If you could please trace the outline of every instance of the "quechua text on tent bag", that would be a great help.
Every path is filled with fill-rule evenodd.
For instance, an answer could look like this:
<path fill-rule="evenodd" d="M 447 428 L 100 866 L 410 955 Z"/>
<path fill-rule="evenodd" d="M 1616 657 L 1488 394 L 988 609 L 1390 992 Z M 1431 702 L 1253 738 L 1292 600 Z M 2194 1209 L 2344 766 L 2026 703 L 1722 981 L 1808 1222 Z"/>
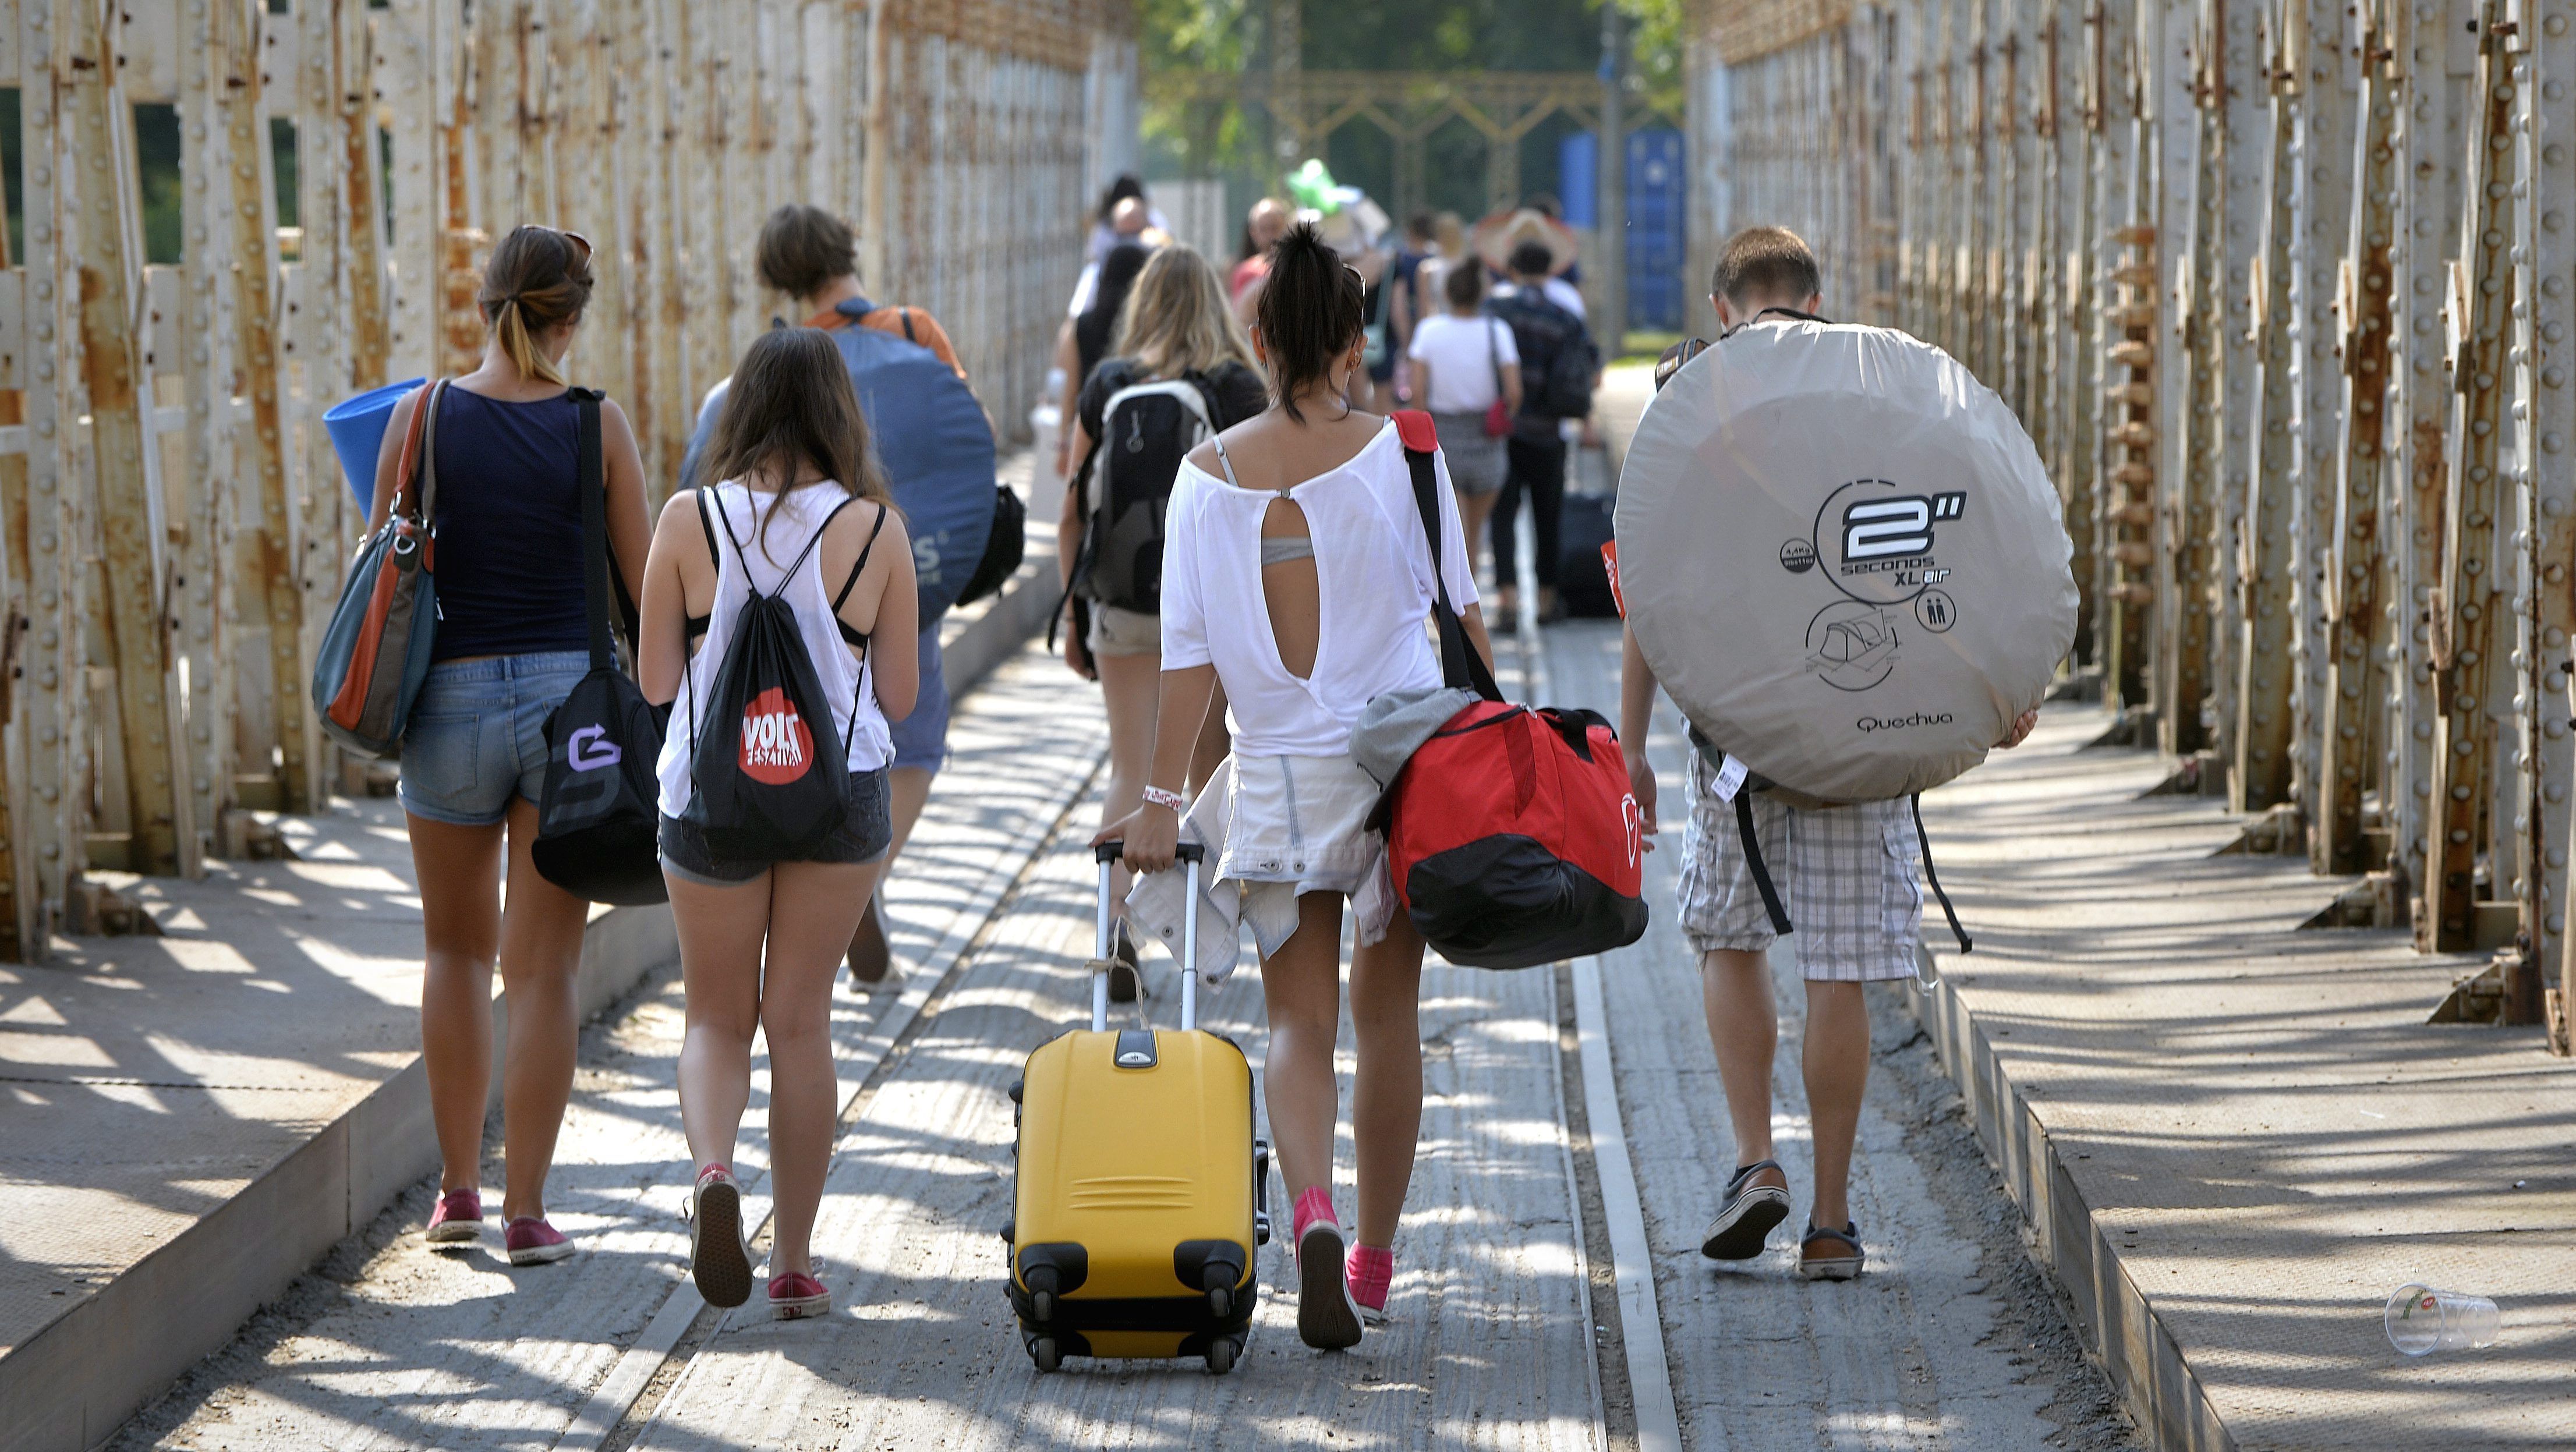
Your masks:
<path fill-rule="evenodd" d="M 539 808 L 539 833 L 530 855 L 541 876 L 588 901 L 622 905 L 648 904 L 667 900 L 657 853 L 659 814 L 655 768 L 664 740 L 668 709 L 652 706 L 618 664 L 609 617 L 613 566 L 606 519 L 600 392 L 578 387 L 571 392 L 579 413 L 578 486 L 582 500 L 590 669 L 544 723 L 549 752 Z"/>
<path fill-rule="evenodd" d="M 323 729 L 337 744 L 368 757 L 382 757 L 396 750 L 430 666 L 437 616 L 434 581 L 435 419 L 448 381 L 429 384 L 410 421 L 399 458 L 396 490 L 384 524 L 359 547 L 317 652 L 310 692 Z"/>
<path fill-rule="evenodd" d="M 845 823 L 846 743 L 858 705 L 854 692 L 850 722 L 836 728 L 794 613 L 782 596 L 847 499 L 820 524 L 783 574 L 777 590 L 764 594 L 745 580 L 747 598 L 733 621 L 731 638 L 691 723 L 692 796 L 686 818 L 703 831 L 709 850 L 720 857 L 752 861 L 803 860 Z M 710 488 L 696 491 L 703 529 L 722 571 L 709 512 Z M 746 546 L 734 536 L 731 516 L 718 504 L 725 537 L 739 559 Z"/>
<path fill-rule="evenodd" d="M 1472 689 L 1482 699 L 1454 715 L 1407 759 L 1380 804 L 1391 877 L 1400 905 L 1428 943 L 1454 964 L 1497 969 L 1529 967 L 1625 946 L 1641 937 L 1649 916 L 1642 894 L 1642 822 L 1615 733 L 1599 713 L 1509 704 L 1465 633 L 1442 578 L 1433 421 L 1428 413 L 1396 413 L 1433 562 L 1436 622 L 1447 685 Z"/>

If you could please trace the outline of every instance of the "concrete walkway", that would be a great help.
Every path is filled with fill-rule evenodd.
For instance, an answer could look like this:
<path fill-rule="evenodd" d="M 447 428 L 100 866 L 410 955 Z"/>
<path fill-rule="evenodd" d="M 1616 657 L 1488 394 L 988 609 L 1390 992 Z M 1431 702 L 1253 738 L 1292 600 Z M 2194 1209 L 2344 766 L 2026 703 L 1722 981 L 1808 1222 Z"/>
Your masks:
<path fill-rule="evenodd" d="M 677 985 L 661 975 L 590 1037 L 560 1177 L 589 1252 L 567 1265 L 513 1271 L 485 1250 L 451 1258 L 419 1244 L 428 1190 L 420 1186 L 122 1434 L 116 1447 L 643 1448 L 1200 1445 L 1318 1448 L 1626 1448 L 1644 1423 L 1629 1376 L 1629 1328 L 1610 1289 L 1617 1235 L 1598 1192 L 1601 1146 L 1582 1129 L 1606 1123 L 1571 1064 L 1578 1017 L 1562 971 L 1494 974 L 1434 966 L 1424 980 L 1427 1114 L 1388 1328 L 1350 1355 L 1316 1355 L 1296 1343 L 1283 1254 L 1264 1252 L 1264 1299 L 1246 1360 L 1224 1379 L 1187 1364 L 1077 1362 L 1051 1378 L 1030 1371 L 1000 1294 L 1011 1124 L 1003 1091 L 1029 1047 L 1083 1014 L 1091 887 L 1087 785 L 1101 749 L 1096 699 L 1034 646 L 963 705 L 958 754 L 896 886 L 896 915 L 920 1017 L 887 1053 L 875 1001 L 840 1001 L 850 1109 L 817 1240 L 840 1310 L 829 1322 L 786 1325 L 700 1309 L 680 1278 L 684 1241 L 669 1061 L 676 1048 Z M 2127 1445 L 2050 1301 L 2017 1288 L 2007 1269 L 2021 1254 L 2008 1223 L 1974 1211 L 2003 1203 L 1923 1045 L 1885 1001 L 1887 1090 L 1861 1151 L 1881 1274 L 1844 1288 L 1797 1283 L 1780 1259 L 1725 1273 L 1697 1262 L 1696 1228 L 1730 1160 L 1686 957 L 1663 932 L 1608 963 L 1607 1033 L 1649 1218 L 1662 1314 L 1652 1342 L 1669 1353 L 1687 1447 L 2025 1448 L 2072 1426 L 2086 1449 Z M 1260 1054 L 1259 981 L 1250 969 L 1206 1000 L 1210 1022 Z M 1569 627 L 1556 658 L 1602 650 L 1599 627 Z M 1782 1075 L 1785 1148 L 1799 1140 L 1796 1075 Z M 950 927 L 926 928 L 924 891 L 949 894 Z M 1175 1012 L 1166 966 L 1155 964 L 1157 1021 Z M 1600 690 L 1569 664 L 1557 699 Z"/>
<path fill-rule="evenodd" d="M 2468 960 L 2415 954 L 2402 932 L 2299 928 L 2349 883 L 2308 876 L 2303 859 L 2214 855 L 2239 829 L 2212 798 L 2143 795 L 2167 774 L 2152 752 L 2087 747 L 2110 723 L 2098 709 L 2050 707 L 2032 741 L 1924 800 L 1937 862 L 1978 944 L 1973 955 L 1939 952 L 1941 986 L 1923 1007 L 2015 1194 L 2133 1409 L 2168 1448 L 2522 1448 L 2576 1446 L 2576 1063 L 2546 1057 L 2539 1032 L 2424 1022 Z M 2504 1312 L 2499 1346 L 2408 1361 L 2388 1346 L 2380 1310 L 2392 1289 L 2415 1280 L 2496 1297 Z"/>

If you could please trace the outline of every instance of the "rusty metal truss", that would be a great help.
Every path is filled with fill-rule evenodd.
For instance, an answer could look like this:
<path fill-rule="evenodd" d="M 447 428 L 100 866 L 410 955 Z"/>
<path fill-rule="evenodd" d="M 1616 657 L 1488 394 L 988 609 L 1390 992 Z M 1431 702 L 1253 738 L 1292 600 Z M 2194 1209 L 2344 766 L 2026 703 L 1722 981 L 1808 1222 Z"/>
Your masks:
<path fill-rule="evenodd" d="M 634 420 L 651 480 L 668 487 L 701 396 L 780 306 L 752 277 L 750 244 L 765 211 L 792 199 L 834 207 L 858 225 L 870 292 L 929 307 L 946 325 L 981 397 L 1007 432 L 1033 407 L 1101 184 L 1131 164 L 1139 69 L 1130 0 L 472 0 L 0 0 L 0 70 L 19 93 L 24 254 L 0 259 L 0 958 L 41 957 L 51 935 L 111 919 L 98 869 L 185 875 L 257 844 L 264 810 L 306 811 L 367 776 L 314 731 L 305 682 L 362 518 L 319 419 L 330 402 L 389 381 L 470 367 L 483 344 L 474 283 L 492 240 L 523 221 L 572 227 L 596 241 L 598 286 L 571 361 L 579 381 L 604 387 Z M 136 107 L 173 106 L 180 133 L 180 262 L 145 265 Z M 280 228 L 272 125 L 291 135 L 297 227 Z"/>

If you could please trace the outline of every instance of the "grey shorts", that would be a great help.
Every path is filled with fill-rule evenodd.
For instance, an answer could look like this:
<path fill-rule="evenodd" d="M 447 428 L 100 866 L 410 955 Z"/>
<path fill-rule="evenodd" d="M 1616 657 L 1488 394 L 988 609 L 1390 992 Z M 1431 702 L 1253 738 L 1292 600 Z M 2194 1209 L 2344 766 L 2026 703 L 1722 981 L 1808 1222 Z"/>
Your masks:
<path fill-rule="evenodd" d="M 1509 470 L 1506 438 L 1487 435 L 1484 431 L 1485 414 L 1433 414 L 1441 452 L 1445 456 L 1453 486 L 1468 495 L 1493 494 L 1502 488 Z"/>
<path fill-rule="evenodd" d="M 892 842 L 887 768 L 851 772 L 845 777 L 845 820 L 816 852 L 792 860 L 834 864 L 863 864 L 881 858 Z M 659 832 L 660 861 L 665 873 L 703 886 L 730 887 L 752 882 L 775 865 L 774 861 L 725 859 L 710 852 L 702 829 L 686 820 L 663 815 Z"/>
<path fill-rule="evenodd" d="M 1763 857 L 1793 928 L 1802 970 L 1808 981 L 1878 981 L 1911 977 L 1917 972 L 1923 902 L 1917 838 L 1907 802 L 1901 799 L 1823 810 L 1793 809 L 1765 792 L 1752 797 L 1756 833 Z M 1681 923 L 1694 950 L 1766 950 L 1777 938 L 1746 862 L 1733 803 L 1717 798 L 1706 762 L 1694 752 L 1688 822 L 1678 892 Z"/>
<path fill-rule="evenodd" d="M 1089 624 L 1086 641 L 1093 656 L 1131 657 L 1160 654 L 1160 623 L 1158 614 L 1140 612 L 1090 601 L 1087 605 Z"/>

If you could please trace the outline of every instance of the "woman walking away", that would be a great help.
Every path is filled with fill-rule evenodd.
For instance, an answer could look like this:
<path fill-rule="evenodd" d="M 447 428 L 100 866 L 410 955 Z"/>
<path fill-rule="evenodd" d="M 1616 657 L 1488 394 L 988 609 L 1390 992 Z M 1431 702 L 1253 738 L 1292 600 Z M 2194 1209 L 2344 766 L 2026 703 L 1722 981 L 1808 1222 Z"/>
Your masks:
<path fill-rule="evenodd" d="M 1112 249 L 1100 265 L 1095 287 L 1085 308 L 1059 327 L 1054 364 L 1065 378 L 1060 417 L 1071 419 L 1083 383 L 1096 365 L 1109 353 L 1117 324 L 1135 282 L 1154 250 L 1140 244 L 1124 242 Z M 1069 430 L 1059 442 L 1057 464 L 1058 477 L 1069 477 L 1078 456 Z"/>
<path fill-rule="evenodd" d="M 433 505 L 439 611 L 430 666 L 401 745 L 400 790 L 422 904 L 425 950 L 421 1037 L 441 1158 L 441 1196 L 425 1234 L 432 1244 L 472 1243 L 481 1235 L 480 1171 L 493 1046 L 491 979 L 496 957 L 511 1016 L 502 1086 L 506 1166 L 504 1248 L 513 1265 L 560 1261 L 576 1247 L 546 1220 L 544 1190 L 572 1081 L 578 1024 L 574 988 L 588 904 L 540 877 L 530 858 L 549 753 L 543 723 L 589 668 L 578 450 L 579 412 L 561 367 L 593 287 L 588 241 L 548 227 L 519 226 L 494 249 L 477 298 L 489 330 L 481 364 L 440 391 L 429 427 L 438 462 Z M 640 585 L 648 535 L 640 455 L 627 418 L 613 401 L 600 405 L 611 555 L 630 592 Z M 379 457 L 370 533 L 387 517 L 411 420 L 433 393 L 423 388 L 397 404 Z"/>
<path fill-rule="evenodd" d="M 1352 731 L 1366 702 L 1385 691 L 1439 687 L 1443 674 L 1426 626 L 1443 582 L 1476 649 L 1491 658 L 1453 499 L 1442 481 L 1438 559 L 1425 536 L 1404 451 L 1392 421 L 1342 406 L 1352 374 L 1363 367 L 1362 281 L 1308 225 L 1279 240 L 1258 309 L 1256 341 L 1269 376 L 1272 407 L 1194 450 L 1175 483 L 1164 552 L 1160 713 L 1143 806 L 1097 839 L 1124 838 L 1126 865 L 1142 873 L 1171 867 L 1192 736 L 1220 682 L 1232 709 L 1231 817 L 1215 876 L 1240 887 L 1243 916 L 1256 925 L 1270 1035 L 1264 1085 L 1280 1168 L 1293 1198 L 1300 1337 L 1319 1349 L 1356 1345 L 1365 1320 L 1382 1317 L 1393 1272 L 1392 1246 L 1414 1160 L 1423 1088 L 1417 1011 L 1422 939 L 1392 905 L 1381 839 L 1365 827 L 1380 792 L 1350 756 Z M 1357 1249 L 1352 1249 L 1332 1204 L 1341 920 L 1346 899 L 1358 905 L 1350 994 L 1357 1050 L 1353 1105 L 1358 1187 Z M 1319 578 L 1333 580 L 1327 629 Z"/>
<path fill-rule="evenodd" d="M 745 352 L 709 446 L 703 478 L 722 481 L 672 498 L 654 533 L 644 589 L 640 681 L 648 699 L 675 703 L 660 769 L 661 852 L 682 954 L 687 1019 L 678 1076 L 685 1131 L 698 1172 L 691 1198 L 693 1280 L 710 1303 L 732 1307 L 749 1299 L 752 1271 L 732 1157 L 749 1094 L 754 1031 L 765 1034 L 771 1066 L 770 1140 L 775 1216 L 768 1296 L 774 1318 L 828 1315 L 830 1294 L 814 1275 L 810 1244 L 839 1108 L 829 1033 L 831 987 L 890 846 L 888 721 L 911 711 L 919 682 L 916 588 L 910 541 L 870 457 L 866 424 L 838 348 L 822 330 L 776 329 Z M 839 825 L 824 810 L 806 839 L 763 852 L 743 842 L 778 835 L 774 816 L 753 818 L 741 804 L 839 778 Z M 801 681 L 810 694 L 799 709 L 765 681 Z M 833 773 L 825 749 L 838 745 L 846 770 Z M 769 607 L 774 601 L 793 619 L 792 635 Z"/>
<path fill-rule="evenodd" d="M 1482 315 L 1486 287 L 1481 267 L 1449 269 L 1443 284 L 1448 311 L 1425 319 L 1416 330 L 1408 351 L 1412 393 L 1431 413 L 1458 498 L 1466 538 L 1473 550 L 1484 537 L 1486 520 L 1505 481 L 1507 465 L 1506 439 L 1523 398 L 1519 359 L 1512 331 L 1498 320 Z"/>
<path fill-rule="evenodd" d="M 1076 575 L 1090 525 L 1100 515 L 1113 477 L 1124 511 L 1147 510 L 1158 521 L 1184 456 L 1205 430 L 1221 430 L 1261 413 L 1267 394 L 1214 267 L 1194 250 L 1176 244 L 1156 252 L 1137 277 L 1118 325 L 1114 353 L 1091 371 L 1072 414 L 1071 448 L 1086 464 L 1077 488 L 1068 489 L 1058 529 L 1058 561 L 1068 592 L 1065 657 L 1076 673 L 1101 682 L 1110 734 L 1110 773 L 1104 796 L 1103 820 L 1121 819 L 1136 807 L 1154 746 L 1161 663 L 1160 619 L 1137 600 L 1114 603 L 1134 579 L 1153 580 L 1160 572 L 1159 546 L 1154 560 L 1102 560 L 1098 577 Z M 1192 788 L 1204 782 L 1227 751 L 1221 702 L 1209 709 L 1188 769 Z M 1112 978 L 1112 1000 L 1131 1001 L 1142 990 L 1134 945 L 1122 930 L 1116 952 L 1122 968 Z M 1103 533 L 1087 542 L 1096 551 L 1117 551 L 1125 541 L 1103 521 Z M 1097 447 L 1114 434 L 1119 448 Z"/>

